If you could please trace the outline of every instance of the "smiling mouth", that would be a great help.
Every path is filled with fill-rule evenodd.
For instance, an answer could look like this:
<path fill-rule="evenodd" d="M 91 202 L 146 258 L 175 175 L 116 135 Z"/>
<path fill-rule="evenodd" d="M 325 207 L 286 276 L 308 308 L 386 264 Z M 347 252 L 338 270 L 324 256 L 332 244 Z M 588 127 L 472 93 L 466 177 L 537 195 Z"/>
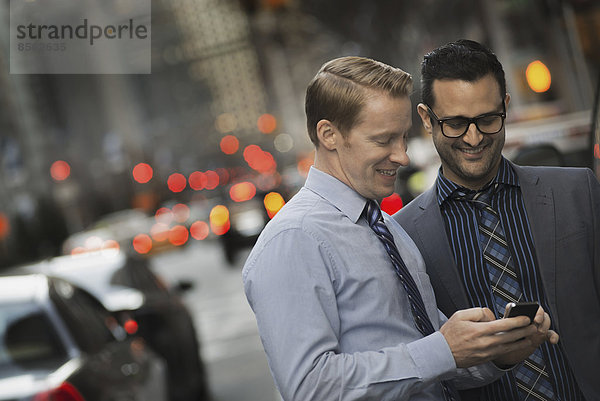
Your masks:
<path fill-rule="evenodd" d="M 477 146 L 479 147 L 464 148 L 460 148 L 459 150 L 464 153 L 469 154 L 478 154 L 482 152 L 485 148 L 485 146 Z"/>
<path fill-rule="evenodd" d="M 382 169 L 377 169 L 376 171 L 381 174 L 385 176 L 393 177 L 394 176 L 397 174 L 397 170 L 395 169 L 384 170 Z"/>

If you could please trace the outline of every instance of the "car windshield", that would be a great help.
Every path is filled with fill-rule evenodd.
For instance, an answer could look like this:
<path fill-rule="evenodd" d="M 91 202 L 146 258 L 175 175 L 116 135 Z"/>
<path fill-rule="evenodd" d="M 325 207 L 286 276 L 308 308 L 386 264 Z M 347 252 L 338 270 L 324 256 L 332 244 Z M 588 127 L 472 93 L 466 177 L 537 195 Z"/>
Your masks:
<path fill-rule="evenodd" d="M 61 365 L 67 357 L 66 351 L 49 320 L 36 303 L 9 303 L 0 305 L 0 377 L 6 377 L 11 376 L 20 371 L 41 368 L 51 368 Z"/>

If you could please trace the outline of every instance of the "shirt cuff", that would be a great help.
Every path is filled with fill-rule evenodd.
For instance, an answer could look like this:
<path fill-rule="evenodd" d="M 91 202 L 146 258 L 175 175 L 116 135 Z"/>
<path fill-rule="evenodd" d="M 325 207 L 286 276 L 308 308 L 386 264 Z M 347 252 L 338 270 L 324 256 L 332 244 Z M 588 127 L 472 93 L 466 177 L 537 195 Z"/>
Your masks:
<path fill-rule="evenodd" d="M 442 333 L 438 331 L 423 338 L 407 344 L 408 351 L 412 357 L 421 377 L 425 382 L 434 381 L 455 376 L 457 367 L 455 361 L 449 346 Z"/>

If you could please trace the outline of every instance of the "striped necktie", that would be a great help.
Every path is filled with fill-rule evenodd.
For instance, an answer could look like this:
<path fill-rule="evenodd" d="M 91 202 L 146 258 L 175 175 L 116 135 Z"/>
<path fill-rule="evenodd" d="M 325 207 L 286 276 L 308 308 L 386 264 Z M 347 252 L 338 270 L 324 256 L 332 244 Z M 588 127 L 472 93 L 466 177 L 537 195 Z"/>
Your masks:
<path fill-rule="evenodd" d="M 474 204 L 476 208 L 478 221 L 480 246 L 482 250 L 484 264 L 487 270 L 497 316 L 502 317 L 507 303 L 522 301 L 523 294 L 520 282 L 520 277 L 512 259 L 504 231 L 497 212 L 491 207 L 491 199 L 501 185 L 497 182 L 478 192 L 468 193 L 460 191 L 454 193 L 453 197 L 458 200 L 468 201 Z M 542 351 L 539 346 L 525 361 L 513 370 L 519 394 L 520 400 L 556 400 L 551 380 Z"/>
<path fill-rule="evenodd" d="M 383 244 L 391 260 L 397 274 L 407 294 L 411 310 L 416 327 L 423 336 L 429 335 L 436 332 L 427 314 L 423 300 L 416 284 L 400 255 L 391 233 L 385 224 L 379 206 L 375 200 L 368 200 L 365 208 L 366 218 L 369 225 L 377 235 L 379 239 Z M 458 401 L 459 397 L 451 384 L 447 382 L 442 382 L 444 396 L 446 401 Z"/>

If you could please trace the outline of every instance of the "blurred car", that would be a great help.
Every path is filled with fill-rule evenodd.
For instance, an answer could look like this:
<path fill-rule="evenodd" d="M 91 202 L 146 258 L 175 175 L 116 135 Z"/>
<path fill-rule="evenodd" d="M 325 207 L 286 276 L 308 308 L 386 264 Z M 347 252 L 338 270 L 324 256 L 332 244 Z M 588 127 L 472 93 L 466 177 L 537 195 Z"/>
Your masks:
<path fill-rule="evenodd" d="M 92 296 L 65 281 L 40 275 L 0 277 L 0 401 L 100 401 L 107 400 L 166 401 L 166 371 L 164 361 L 146 346 L 143 340 L 136 338 L 127 338 L 112 316 Z"/>
<path fill-rule="evenodd" d="M 253 246 L 262 230 L 270 219 L 262 203 L 260 198 L 256 197 L 249 200 L 241 202 L 232 202 L 228 203 L 227 207 L 229 211 L 229 230 L 220 236 L 226 261 L 232 266 L 235 262 L 237 253 L 243 248 Z"/>
<path fill-rule="evenodd" d="M 201 401 L 210 399 L 204 365 L 201 359 L 199 343 L 191 315 L 177 294 L 191 288 L 191 283 L 179 283 L 170 291 L 161 279 L 151 271 L 146 259 L 129 255 L 121 251 L 109 250 L 78 255 L 57 257 L 37 264 L 19 267 L 22 271 L 43 273 L 50 276 L 64 279 L 86 290 L 98 299 L 106 308 L 117 316 L 120 323 L 136 331 L 136 334 L 145 339 L 151 348 L 166 360 L 168 375 L 168 392 L 170 401 Z"/>
<path fill-rule="evenodd" d="M 133 241 L 139 235 L 144 237 L 140 241 L 147 241 L 147 244 L 141 244 L 147 250 L 142 253 L 148 255 L 177 248 L 169 239 L 169 234 L 173 225 L 170 221 L 166 222 L 157 222 L 155 217 L 147 215 L 144 211 L 137 209 L 126 209 L 106 215 L 84 230 L 71 235 L 63 242 L 62 253 L 66 255 L 76 253 L 92 252 L 106 249 L 117 248 L 129 252 L 134 252 Z"/>

